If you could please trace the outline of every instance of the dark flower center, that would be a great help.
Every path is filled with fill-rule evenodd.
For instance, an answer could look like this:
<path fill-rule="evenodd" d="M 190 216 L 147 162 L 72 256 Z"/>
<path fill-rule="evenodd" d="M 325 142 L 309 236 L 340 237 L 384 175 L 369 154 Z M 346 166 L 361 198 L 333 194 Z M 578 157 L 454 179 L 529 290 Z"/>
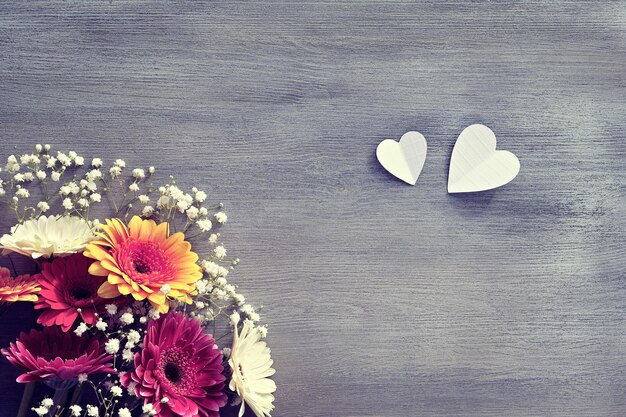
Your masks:
<path fill-rule="evenodd" d="M 133 262 L 135 270 L 135 271 L 139 273 L 146 274 L 151 272 L 151 267 L 148 263 L 141 259 L 137 259 Z"/>
<path fill-rule="evenodd" d="M 89 289 L 81 286 L 77 286 L 72 289 L 71 292 L 72 297 L 76 300 L 82 300 L 90 298 L 92 295 L 92 291 Z"/>
<path fill-rule="evenodd" d="M 169 362 L 165 364 L 163 371 L 166 378 L 170 381 L 175 384 L 179 383 L 182 379 L 183 375 L 183 371 L 177 363 L 173 362 Z"/>

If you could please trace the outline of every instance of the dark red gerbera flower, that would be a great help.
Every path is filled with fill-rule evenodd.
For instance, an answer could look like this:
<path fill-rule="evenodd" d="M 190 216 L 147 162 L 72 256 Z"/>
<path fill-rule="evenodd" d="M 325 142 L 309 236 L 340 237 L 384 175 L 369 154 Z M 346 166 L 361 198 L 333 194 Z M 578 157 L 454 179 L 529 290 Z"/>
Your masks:
<path fill-rule="evenodd" d="M 98 321 L 96 314 L 103 313 L 105 303 L 111 303 L 111 300 L 106 300 L 98 296 L 97 291 L 106 278 L 92 275 L 88 273 L 89 267 L 93 261 L 80 254 L 76 254 L 66 257 L 58 258 L 50 263 L 44 263 L 41 272 L 33 277 L 39 282 L 42 288 L 34 309 L 45 309 L 36 321 L 45 326 L 60 325 L 66 333 L 79 316 L 88 324 L 93 325 Z"/>
<path fill-rule="evenodd" d="M 58 326 L 44 328 L 41 332 L 33 329 L 27 334 L 23 332 L 17 341 L 1 351 L 13 365 L 26 372 L 17 377 L 17 382 L 23 383 L 41 381 L 50 382 L 73 380 L 81 374 L 88 374 L 114 372 L 112 365 L 112 356 L 105 353 L 100 339 L 88 335 L 78 336 L 72 332 L 63 332 Z"/>
<path fill-rule="evenodd" d="M 225 404 L 227 399 L 224 390 L 225 377 L 223 376 L 222 355 L 211 335 L 205 334 L 197 321 L 186 317 L 179 313 L 170 313 L 148 323 L 143 352 L 135 354 L 134 360 L 135 370 L 123 375 L 121 379 L 122 385 L 134 390 L 137 396 L 144 399 L 144 404 L 153 404 L 159 417 L 218 417 L 220 408 Z M 167 402 L 162 402 L 163 397 L 167 397 Z"/>

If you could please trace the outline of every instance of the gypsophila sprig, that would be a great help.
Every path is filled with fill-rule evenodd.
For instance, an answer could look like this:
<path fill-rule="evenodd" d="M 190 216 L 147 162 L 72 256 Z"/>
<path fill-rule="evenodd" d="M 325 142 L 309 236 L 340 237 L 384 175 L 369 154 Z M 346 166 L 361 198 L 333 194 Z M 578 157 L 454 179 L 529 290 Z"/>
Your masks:
<path fill-rule="evenodd" d="M 220 229 L 230 220 L 222 203 L 208 203 L 211 195 L 195 186 L 184 188 L 170 176 L 162 183 L 156 182 L 158 173 L 154 166 L 134 166 L 122 158 L 86 157 L 73 150 L 56 152 L 50 145 L 36 145 L 34 152 L 8 156 L 0 172 L 0 201 L 15 221 L 15 226 L 0 236 L 2 255 L 25 256 L 33 264 L 28 273 L 18 277 L 6 270 L 0 294 L 0 303 L 32 302 L 44 331 L 32 331 L 1 352 L 23 372 L 18 382 L 41 382 L 55 391 L 53 397 L 41 399 L 30 407 L 36 415 L 52 417 L 79 416 L 83 417 L 218 416 L 221 407 L 241 406 L 240 412 L 247 408 L 260 417 L 268 417 L 273 408 L 272 360 L 265 341 L 267 326 L 259 324 L 261 308 L 249 303 L 229 279 L 240 259 L 230 257 Z M 90 389 L 97 402 L 81 403 L 71 391 Z M 52 344 L 58 357 L 52 361 L 41 347 Z"/>

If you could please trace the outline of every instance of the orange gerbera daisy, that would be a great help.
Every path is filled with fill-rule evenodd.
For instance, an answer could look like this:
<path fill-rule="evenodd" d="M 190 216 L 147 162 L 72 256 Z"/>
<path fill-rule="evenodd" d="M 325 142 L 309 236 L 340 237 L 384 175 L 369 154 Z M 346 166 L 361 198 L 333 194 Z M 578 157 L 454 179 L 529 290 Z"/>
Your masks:
<path fill-rule="evenodd" d="M 28 301 L 34 302 L 38 300 L 37 292 L 38 294 L 41 289 L 37 281 L 32 279 L 29 275 L 21 275 L 15 278 L 11 278 L 11 273 L 7 268 L 1 267 L 0 270 L 0 303 L 5 302 Z"/>
<path fill-rule="evenodd" d="M 120 295 L 132 295 L 135 300 L 143 300 L 147 298 L 154 308 L 163 314 L 169 310 L 169 300 L 174 299 L 191 303 L 190 293 L 195 290 L 195 282 L 202 277 L 201 268 L 197 265 L 198 255 L 190 250 L 192 245 L 184 239 L 184 234 L 179 232 L 169 236 L 169 224 L 165 222 L 158 225 L 152 220 L 143 220 L 135 215 L 127 226 L 118 219 L 106 220 L 106 225 L 102 225 L 102 232 L 96 234 L 102 239 L 89 242 L 83 255 L 96 260 L 89 268 L 89 274 L 108 277 L 98 290 L 98 295 L 103 298 L 114 298 Z"/>

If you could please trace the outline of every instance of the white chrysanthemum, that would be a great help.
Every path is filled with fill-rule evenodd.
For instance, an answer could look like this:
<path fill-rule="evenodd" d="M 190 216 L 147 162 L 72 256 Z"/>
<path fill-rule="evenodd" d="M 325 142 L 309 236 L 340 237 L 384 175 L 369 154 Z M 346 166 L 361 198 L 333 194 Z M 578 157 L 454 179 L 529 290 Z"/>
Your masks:
<path fill-rule="evenodd" d="M 274 397 L 272 393 L 276 391 L 276 385 L 274 381 L 268 378 L 276 372 L 272 367 L 271 350 L 261 338 L 261 334 L 250 320 L 245 320 L 240 334 L 235 323 L 235 331 L 229 364 L 233 371 L 229 387 L 233 391 L 237 392 L 242 400 L 239 417 L 243 416 L 245 409 L 245 403 L 259 417 L 269 416 L 274 407 L 273 405 Z"/>
<path fill-rule="evenodd" d="M 29 220 L 12 228 L 11 234 L 6 234 L 0 238 L 0 246 L 4 253 L 11 252 L 16 252 L 36 259 L 42 257 L 48 258 L 52 256 L 66 256 L 83 250 L 88 242 L 95 237 L 87 222 L 79 217 L 69 216 L 44 216 L 37 219 Z"/>

